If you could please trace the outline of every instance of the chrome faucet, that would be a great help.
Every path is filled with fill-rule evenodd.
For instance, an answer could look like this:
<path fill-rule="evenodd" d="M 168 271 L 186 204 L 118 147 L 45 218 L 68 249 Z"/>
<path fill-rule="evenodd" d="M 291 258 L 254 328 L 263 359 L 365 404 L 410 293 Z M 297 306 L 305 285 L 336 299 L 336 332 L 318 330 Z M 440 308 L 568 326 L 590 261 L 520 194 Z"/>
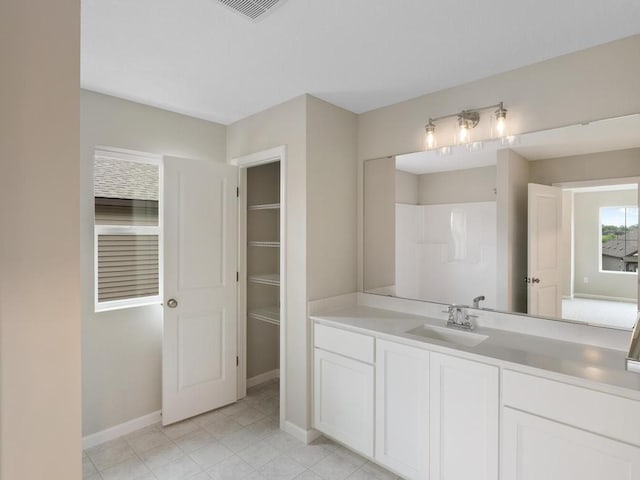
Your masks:
<path fill-rule="evenodd" d="M 473 308 L 478 309 L 480 308 L 479 303 L 480 305 L 480 301 L 484 301 L 485 300 L 485 296 L 483 295 L 479 296 L 478 296 L 473 299 Z"/>
<path fill-rule="evenodd" d="M 475 315 L 469 315 L 466 311 L 467 306 L 463 305 L 457 305 L 453 304 L 449 305 L 447 310 L 442 313 L 448 313 L 447 326 L 469 330 L 474 328 L 471 322 L 471 318 L 475 318 Z"/>

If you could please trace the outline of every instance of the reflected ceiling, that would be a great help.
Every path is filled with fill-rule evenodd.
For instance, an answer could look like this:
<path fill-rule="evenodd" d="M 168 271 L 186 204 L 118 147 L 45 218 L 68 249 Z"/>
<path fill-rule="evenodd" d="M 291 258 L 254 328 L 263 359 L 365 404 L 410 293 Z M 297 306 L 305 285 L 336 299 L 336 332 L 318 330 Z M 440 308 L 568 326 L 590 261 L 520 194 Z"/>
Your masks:
<path fill-rule="evenodd" d="M 518 143 L 509 147 L 529 160 L 538 160 L 599 152 L 612 151 L 640 147 L 640 114 L 593 122 L 583 125 L 576 125 L 526 134 L 518 137 Z M 484 142 L 482 151 L 470 152 L 463 146 L 453 147 L 451 155 L 442 155 L 435 150 L 396 156 L 396 168 L 411 173 L 420 174 L 496 165 L 496 151 L 500 148 L 505 148 L 497 141 Z"/>

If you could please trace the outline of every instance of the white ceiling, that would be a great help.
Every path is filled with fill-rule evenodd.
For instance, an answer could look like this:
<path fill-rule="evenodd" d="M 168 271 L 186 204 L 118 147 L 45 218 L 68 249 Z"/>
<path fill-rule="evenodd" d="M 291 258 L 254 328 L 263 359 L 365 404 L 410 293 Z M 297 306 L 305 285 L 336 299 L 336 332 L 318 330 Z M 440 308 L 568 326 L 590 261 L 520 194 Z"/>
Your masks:
<path fill-rule="evenodd" d="M 474 152 L 470 151 L 463 145 L 452 147 L 450 155 L 441 155 L 438 150 L 423 151 L 396 156 L 396 169 L 416 174 L 422 174 L 495 165 L 497 161 L 497 149 L 510 148 L 530 161 L 634 148 L 640 148 L 640 114 L 631 115 L 598 121 L 583 125 L 576 125 L 530 133 L 518 136 L 514 145 L 503 146 L 498 140 L 484 142 L 482 150 Z"/>
<path fill-rule="evenodd" d="M 261 21 L 253 23 L 212 0 L 82 0 L 82 56 L 81 83 L 84 88 L 227 124 L 306 92 L 358 113 L 624 37 L 640 33 L 640 2 L 636 0 L 481 0 L 289 0 Z"/>

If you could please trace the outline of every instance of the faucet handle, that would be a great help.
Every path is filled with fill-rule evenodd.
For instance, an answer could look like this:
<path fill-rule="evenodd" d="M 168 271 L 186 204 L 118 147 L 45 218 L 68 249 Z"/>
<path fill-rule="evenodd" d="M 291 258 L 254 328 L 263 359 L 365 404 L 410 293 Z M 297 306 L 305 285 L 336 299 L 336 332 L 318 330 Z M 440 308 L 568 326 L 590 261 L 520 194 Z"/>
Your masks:
<path fill-rule="evenodd" d="M 470 329 L 473 329 L 474 327 L 473 323 L 472 323 L 471 319 L 476 319 L 480 317 L 478 315 L 466 314 L 465 317 L 464 321 L 464 325 Z"/>
<path fill-rule="evenodd" d="M 448 314 L 448 318 L 447 323 L 449 324 L 453 322 L 454 324 L 455 322 L 455 310 L 456 306 L 454 305 L 448 305 L 448 306 L 447 310 L 443 310 L 442 313 L 446 313 Z"/>

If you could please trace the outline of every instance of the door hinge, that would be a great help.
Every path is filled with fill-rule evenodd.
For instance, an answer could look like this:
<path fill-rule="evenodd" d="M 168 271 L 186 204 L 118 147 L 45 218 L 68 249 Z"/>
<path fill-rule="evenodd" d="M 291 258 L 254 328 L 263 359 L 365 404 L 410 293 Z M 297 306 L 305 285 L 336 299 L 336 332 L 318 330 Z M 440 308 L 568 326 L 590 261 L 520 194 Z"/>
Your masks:
<path fill-rule="evenodd" d="M 237 197 L 239 198 L 239 187 L 236 188 Z"/>
<path fill-rule="evenodd" d="M 236 366 L 239 366 L 239 358 L 240 357 L 236 356 Z"/>
<path fill-rule="evenodd" d="M 237 270 L 236 275 L 236 281 L 239 282 L 239 273 Z"/>

